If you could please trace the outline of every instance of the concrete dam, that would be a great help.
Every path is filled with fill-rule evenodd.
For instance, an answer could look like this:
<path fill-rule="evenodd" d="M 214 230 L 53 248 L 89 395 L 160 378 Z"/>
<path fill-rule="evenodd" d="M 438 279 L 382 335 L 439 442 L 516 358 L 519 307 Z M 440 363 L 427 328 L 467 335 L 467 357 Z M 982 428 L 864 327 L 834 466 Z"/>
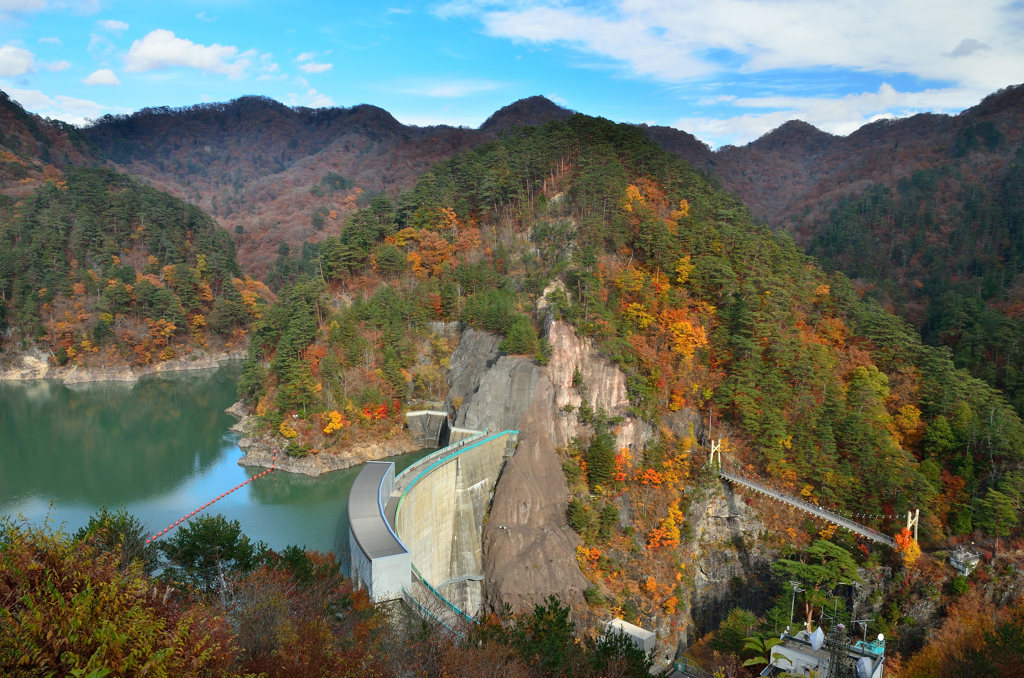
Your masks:
<path fill-rule="evenodd" d="M 507 460 L 514 454 L 519 431 L 507 430 L 495 434 L 448 427 L 446 418 L 442 425 L 432 413 L 410 413 L 410 425 L 431 423 L 421 434 L 444 436 L 449 443 L 395 476 L 392 462 L 369 462 L 357 478 L 349 497 L 349 518 L 352 573 L 358 585 L 366 589 L 374 603 L 404 598 L 436 616 L 475 617 L 482 607 L 484 574 L 482 531 L 498 479 Z"/>

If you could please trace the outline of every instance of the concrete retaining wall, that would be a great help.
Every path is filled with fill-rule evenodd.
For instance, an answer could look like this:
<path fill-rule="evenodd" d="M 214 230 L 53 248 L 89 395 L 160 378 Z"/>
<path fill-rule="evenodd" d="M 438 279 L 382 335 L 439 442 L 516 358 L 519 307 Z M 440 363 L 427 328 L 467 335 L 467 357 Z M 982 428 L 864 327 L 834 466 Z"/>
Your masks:
<path fill-rule="evenodd" d="M 468 615 L 475 616 L 482 605 L 483 560 L 482 555 L 482 527 L 489 508 L 494 489 L 506 459 L 514 453 L 518 431 L 504 431 L 468 444 L 420 469 L 404 488 L 395 513 L 395 532 L 409 550 L 412 565 L 422 578 Z"/>
<path fill-rule="evenodd" d="M 409 412 L 405 415 L 407 426 L 417 444 L 426 447 L 442 446 L 448 444 L 448 416 L 446 411 L 421 410 Z"/>

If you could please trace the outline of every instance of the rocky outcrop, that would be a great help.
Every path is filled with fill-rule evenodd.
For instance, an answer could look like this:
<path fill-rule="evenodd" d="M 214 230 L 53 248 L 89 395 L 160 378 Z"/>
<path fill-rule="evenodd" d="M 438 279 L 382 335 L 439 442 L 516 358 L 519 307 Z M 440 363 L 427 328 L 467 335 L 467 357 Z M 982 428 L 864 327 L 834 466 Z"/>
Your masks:
<path fill-rule="evenodd" d="M 488 429 L 492 431 L 516 429 L 532 399 L 543 368 L 528 358 L 504 355 L 498 350 L 500 338 L 492 334 L 471 329 L 464 333 L 452 357 L 449 378 L 449 390 L 445 403 L 451 408 L 456 410 L 455 427 L 476 430 Z"/>
<path fill-rule="evenodd" d="M 574 375 L 579 372 L 587 402 L 594 411 L 603 410 L 610 417 L 626 417 L 615 432 L 618 447 L 628 447 L 635 455 L 642 451 L 646 442 L 654 435 L 651 427 L 641 420 L 627 414 L 629 405 L 625 375 L 617 366 L 598 352 L 590 339 L 578 336 L 570 325 L 561 321 L 556 321 L 549 317 L 544 331 L 553 351 L 547 369 L 554 390 L 553 407 L 558 410 L 557 445 L 565 445 L 571 438 L 579 436 L 585 429 L 576 415 L 567 411 L 567 405 L 577 410 L 584 400 L 584 395 L 574 384 Z"/>
<path fill-rule="evenodd" d="M 545 374 L 538 379 L 532 399 L 519 425 L 520 435 L 516 453 L 506 464 L 496 488 L 489 518 L 483 529 L 484 569 L 484 604 L 490 611 L 499 612 L 506 602 L 517 612 L 531 609 L 550 595 L 557 595 L 564 603 L 583 604 L 582 592 L 589 586 L 576 561 L 575 552 L 580 540 L 566 523 L 568 490 L 554 442 L 557 425 L 553 412 L 554 387 Z"/>
<path fill-rule="evenodd" d="M 529 358 L 504 355 L 498 350 L 499 336 L 470 329 L 464 333 L 451 359 L 447 405 L 456 411 L 455 425 L 460 428 L 520 431 L 517 451 L 506 465 L 496 486 L 489 517 L 483 529 L 484 608 L 499 612 L 506 601 L 519 611 L 528 609 L 555 593 L 565 602 L 582 602 L 582 592 L 588 585 L 575 560 L 575 550 L 580 540 L 565 522 L 568 493 L 557 449 L 566 440 L 556 414 L 555 389 L 546 369 Z"/>
<path fill-rule="evenodd" d="M 87 367 L 73 364 L 60 367 L 50 360 L 49 356 L 36 349 L 25 353 L 9 364 L 0 366 L 0 381 L 25 381 L 43 379 L 60 381 L 67 385 L 94 382 L 136 382 L 143 377 L 153 374 L 212 369 L 216 369 L 223 363 L 235 360 L 243 360 L 246 356 L 246 350 L 211 353 L 201 350 L 196 350 L 179 358 L 144 366 L 115 365 Z"/>
<path fill-rule="evenodd" d="M 277 470 L 317 477 L 323 474 L 352 467 L 367 462 L 416 451 L 421 448 L 404 430 L 392 430 L 385 440 L 362 443 L 344 450 L 310 453 L 303 457 L 293 457 L 284 452 L 289 442 L 279 436 L 256 431 L 255 417 L 244 413 L 241 421 L 233 426 L 232 430 L 241 433 L 243 437 L 238 442 L 239 447 L 245 454 L 236 462 L 241 466 L 269 468 L 273 465 Z M 226 411 L 234 415 L 237 403 Z"/>
<path fill-rule="evenodd" d="M 661 416 L 661 425 L 666 428 L 675 436 L 680 439 L 692 436 L 697 443 L 706 447 L 710 442 L 700 413 L 695 408 L 683 408 L 677 411 L 668 413 Z"/>
<path fill-rule="evenodd" d="M 759 615 L 764 613 L 776 594 L 771 565 L 778 555 L 775 551 L 764 548 L 757 539 L 766 528 L 754 510 L 725 483 L 713 485 L 714 493 L 709 499 L 692 504 L 687 520 L 694 528 L 694 541 L 690 544 L 688 568 L 693 578 L 693 589 L 687 609 L 698 636 L 716 629 L 732 608 L 741 607 Z"/>

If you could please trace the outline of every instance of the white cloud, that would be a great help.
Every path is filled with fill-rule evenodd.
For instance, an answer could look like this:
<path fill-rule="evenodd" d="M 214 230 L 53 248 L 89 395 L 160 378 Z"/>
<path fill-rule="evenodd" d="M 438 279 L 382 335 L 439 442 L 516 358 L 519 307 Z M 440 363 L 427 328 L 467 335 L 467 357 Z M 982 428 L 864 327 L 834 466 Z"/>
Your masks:
<path fill-rule="evenodd" d="M 299 69 L 307 73 L 322 73 L 333 68 L 333 64 L 329 63 L 321 63 L 310 62 L 306 63 L 299 64 Z"/>
<path fill-rule="evenodd" d="M 99 0 L 53 0 L 49 2 L 45 0 L 0 0 L 0 12 L 7 11 L 18 14 L 36 13 L 51 10 L 49 11 L 69 10 L 77 14 L 94 14 L 100 10 Z"/>
<path fill-rule="evenodd" d="M 65 70 L 72 65 L 69 61 L 63 60 L 56 61 L 46 64 L 47 69 L 53 72 L 57 72 Z"/>
<path fill-rule="evenodd" d="M 411 14 L 411 9 L 392 8 L 388 8 L 386 14 Z"/>
<path fill-rule="evenodd" d="M 255 79 L 258 81 L 279 81 L 287 79 L 287 75 L 280 72 L 280 65 L 274 62 L 270 53 L 260 54 L 260 59 L 259 68 L 261 72 L 260 76 Z"/>
<path fill-rule="evenodd" d="M 562 106 L 568 106 L 568 101 L 554 93 L 546 95 L 549 100 Z"/>
<path fill-rule="evenodd" d="M 310 88 L 303 97 L 299 97 L 296 93 L 288 93 L 286 97 L 287 101 L 290 106 L 298 106 L 302 105 L 310 107 L 328 107 L 335 106 L 335 102 L 327 96 L 319 92 L 314 88 Z"/>
<path fill-rule="evenodd" d="M 217 17 L 211 18 L 206 17 L 206 12 L 204 11 L 196 15 L 196 18 L 201 20 L 205 22 L 211 22 L 217 19 L 215 18 Z"/>
<path fill-rule="evenodd" d="M 48 96 L 38 90 L 9 89 L 10 96 L 28 110 L 45 117 L 55 118 L 79 125 L 87 124 L 90 119 L 94 119 L 110 108 L 92 101 L 62 95 Z"/>
<path fill-rule="evenodd" d="M 99 69 L 88 76 L 83 82 L 88 85 L 119 85 L 121 84 L 115 73 L 109 69 Z"/>
<path fill-rule="evenodd" d="M 869 0 L 841 3 L 816 0 L 717 0 L 713 2 L 684 2 L 680 0 L 610 0 L 600 3 L 573 0 L 545 3 L 534 0 L 454 0 L 434 10 L 439 17 L 476 17 L 489 35 L 521 44 L 564 47 L 587 58 L 580 66 L 611 68 L 627 76 L 661 82 L 700 101 L 700 106 L 736 107 L 736 113 L 710 117 L 695 114 L 676 123 L 716 143 L 740 142 L 754 138 L 789 119 L 800 118 L 831 132 L 846 134 L 872 119 L 913 114 L 919 111 L 956 111 L 973 104 L 993 90 L 1024 81 L 1024 12 L 1021 1 L 996 0 Z M 708 82 L 712 76 L 760 74 L 756 81 L 768 91 L 774 86 L 781 91 L 810 70 L 834 73 L 835 91 L 856 93 L 844 96 L 770 97 L 727 99 L 720 94 L 736 95 L 743 85 Z M 946 84 L 916 92 L 898 92 L 887 84 L 877 91 L 857 91 L 867 79 L 876 88 L 878 80 L 857 74 L 899 75 Z"/>
<path fill-rule="evenodd" d="M 318 93 L 316 89 L 310 89 L 306 95 L 309 102 L 309 106 L 317 108 L 335 106 L 334 102 L 327 96 L 321 93 Z"/>
<path fill-rule="evenodd" d="M 462 97 L 482 92 L 491 91 L 501 88 L 502 84 L 497 82 L 481 79 L 458 79 L 454 80 L 427 80 L 419 81 L 407 86 L 395 87 L 396 90 L 405 93 L 423 96 L 449 98 Z"/>
<path fill-rule="evenodd" d="M 330 63 L 318 63 L 314 61 L 317 54 L 316 52 L 303 52 L 296 57 L 295 62 L 299 63 L 299 69 L 307 73 L 321 73 L 331 69 L 334 65 Z M 331 50 L 326 53 L 329 54 Z"/>
<path fill-rule="evenodd" d="M 62 45 L 62 41 L 56 37 L 43 37 L 38 40 L 39 43 L 47 43 L 57 45 L 59 46 Z"/>
<path fill-rule="evenodd" d="M 437 9 L 439 16 L 470 15 L 478 17 L 490 35 L 520 42 L 559 44 L 618 63 L 631 74 L 677 84 L 714 71 L 733 70 L 750 73 L 782 69 L 825 67 L 884 73 L 908 73 L 922 78 L 951 81 L 984 92 L 1024 80 L 1024 42 L 1019 39 L 1023 19 L 1020 4 L 996 0 L 865 0 L 855 3 L 826 3 L 815 0 L 722 0 L 700 3 L 666 2 L 662 0 L 614 0 L 612 4 L 567 4 L 541 5 L 528 1 L 469 3 L 460 0 Z M 983 65 L 974 59 L 939 59 L 943 54 L 962 49 L 958 56 L 985 56 Z M 976 44 L 991 47 L 982 54 L 971 46 Z M 724 62 L 721 54 L 732 55 Z"/>
<path fill-rule="evenodd" d="M 118 35 L 129 29 L 129 24 L 125 22 L 117 20 L 100 20 L 95 23 L 100 28 L 112 32 Z"/>
<path fill-rule="evenodd" d="M 34 55 L 27 50 L 10 45 L 0 47 L 0 76 L 7 77 L 14 77 L 29 73 L 35 72 Z"/>
<path fill-rule="evenodd" d="M 687 117 L 677 120 L 673 126 L 691 133 L 714 145 L 746 143 L 759 137 L 789 120 L 800 119 L 832 134 L 844 135 L 849 134 L 865 124 L 884 118 L 903 117 L 926 111 L 958 111 L 978 102 L 969 95 L 954 89 L 930 89 L 919 92 L 901 92 L 884 83 L 877 92 L 868 92 L 840 97 L 804 97 L 780 96 L 731 98 L 729 103 L 741 109 L 776 109 L 722 118 L 700 117 Z"/>
<path fill-rule="evenodd" d="M 46 4 L 45 0 L 0 0 L 0 11 L 7 11 L 19 13 L 39 12 L 46 8 Z"/>
<path fill-rule="evenodd" d="M 185 66 L 212 73 L 225 74 L 234 79 L 242 77 L 250 62 L 248 57 L 254 55 L 252 50 L 239 54 L 237 46 L 225 46 L 215 43 L 209 46 L 194 43 L 190 40 L 176 37 L 174 33 L 165 29 L 158 29 L 149 33 L 141 40 L 134 41 L 125 58 L 125 70 L 131 72 L 141 72 L 166 68 L 173 66 Z"/>
<path fill-rule="evenodd" d="M 45 95 L 41 91 L 35 90 L 12 89 L 7 90 L 10 96 L 27 110 L 37 112 L 41 109 L 45 109 L 57 105 L 56 101 Z"/>

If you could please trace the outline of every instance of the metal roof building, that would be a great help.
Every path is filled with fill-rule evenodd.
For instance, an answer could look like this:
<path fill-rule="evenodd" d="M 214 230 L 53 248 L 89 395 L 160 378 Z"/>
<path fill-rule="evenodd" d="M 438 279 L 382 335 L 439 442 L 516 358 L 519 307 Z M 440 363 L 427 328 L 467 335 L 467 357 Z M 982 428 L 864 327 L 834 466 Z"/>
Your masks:
<path fill-rule="evenodd" d="M 365 584 L 375 603 L 401 597 L 403 587 L 411 583 L 411 562 L 409 552 L 398 538 L 385 516 L 384 506 L 394 491 L 395 481 L 394 464 L 390 462 L 367 462 L 352 486 L 348 501 L 349 522 L 353 577 Z"/>

